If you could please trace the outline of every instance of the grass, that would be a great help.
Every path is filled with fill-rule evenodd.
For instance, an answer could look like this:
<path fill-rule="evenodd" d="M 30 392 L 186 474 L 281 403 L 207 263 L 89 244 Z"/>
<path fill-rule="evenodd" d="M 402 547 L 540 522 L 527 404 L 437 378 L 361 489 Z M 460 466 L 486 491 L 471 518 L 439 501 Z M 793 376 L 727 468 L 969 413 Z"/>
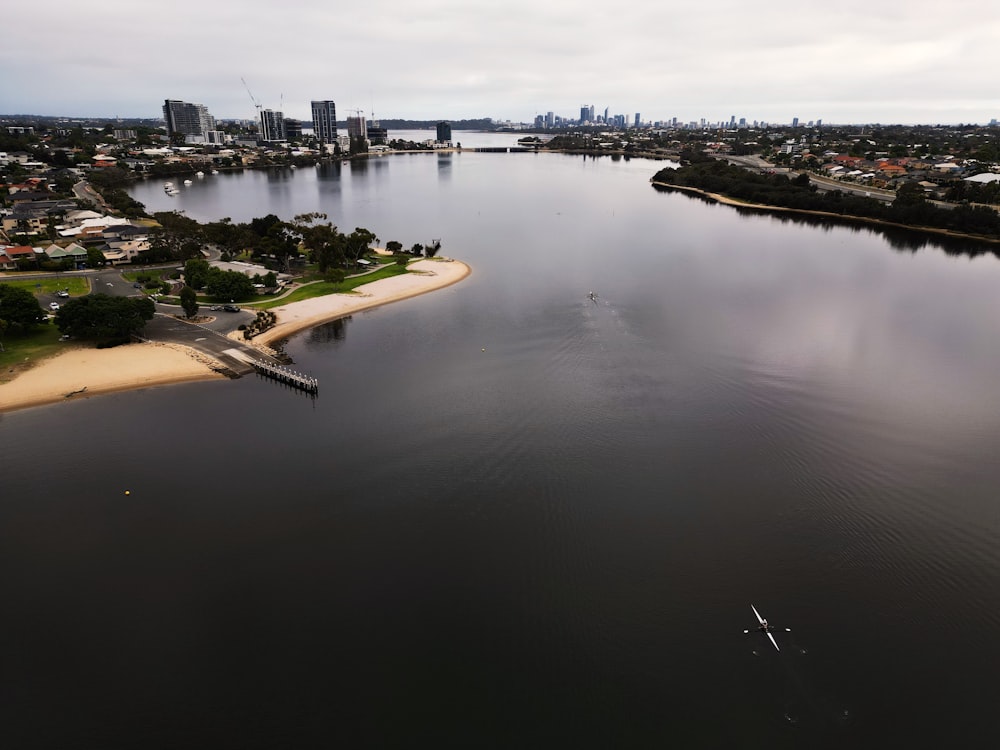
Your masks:
<path fill-rule="evenodd" d="M 52 276 L 33 280 L 5 280 L 1 283 L 27 290 L 33 294 L 52 293 L 65 289 L 73 296 L 86 295 L 90 290 L 88 279 L 78 276 Z"/>
<path fill-rule="evenodd" d="M 22 336 L 8 335 L 4 337 L 3 343 L 5 351 L 0 352 L 0 382 L 5 382 L 12 379 L 28 366 L 67 349 L 67 343 L 59 341 L 60 331 L 53 324 L 41 324 L 33 331 Z"/>
<path fill-rule="evenodd" d="M 258 297 L 244 304 L 258 309 L 263 310 L 313 298 L 333 294 L 349 292 L 360 286 L 385 278 L 389 278 L 407 273 L 407 267 L 391 264 L 378 269 L 374 272 L 360 276 L 350 277 L 339 283 L 335 283 L 323 281 L 310 282 L 296 289 L 286 296 L 276 299 L 272 297 Z"/>

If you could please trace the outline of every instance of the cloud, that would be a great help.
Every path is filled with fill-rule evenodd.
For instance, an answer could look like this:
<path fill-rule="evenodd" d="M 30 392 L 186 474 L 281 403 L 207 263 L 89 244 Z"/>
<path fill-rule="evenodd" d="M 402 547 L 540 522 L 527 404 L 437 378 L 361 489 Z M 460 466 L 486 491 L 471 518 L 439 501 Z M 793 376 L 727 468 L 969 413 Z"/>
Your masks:
<path fill-rule="evenodd" d="M 762 6 L 727 0 L 704 4 L 639 0 L 626 4 L 583 4 L 559 0 L 541 3 L 516 0 L 487 6 L 455 0 L 431 0 L 417 4 L 388 0 L 334 6 L 315 0 L 297 0 L 279 5 L 253 0 L 223 5 L 181 0 L 164 7 L 105 0 L 88 6 L 52 0 L 43 17 L 23 2 L 5 10 L 6 43 L 0 48 L 0 65 L 7 74 L 0 86 L 0 111 L 48 114 L 158 116 L 163 98 L 203 102 L 217 117 L 252 117 L 255 113 L 241 77 L 266 107 L 283 107 L 289 116 L 308 118 L 311 98 L 332 98 L 343 108 L 374 109 L 384 117 L 447 118 L 490 116 L 524 121 L 545 110 L 573 118 L 584 103 L 625 115 L 640 111 L 645 119 L 724 119 L 731 115 L 785 123 L 794 116 L 828 121 L 939 122 L 984 121 L 997 116 L 1000 106 L 992 94 L 994 40 L 1000 35 L 1000 9 L 984 0 L 956 0 L 945 12 L 927 0 L 912 0 L 902 16 L 897 2 L 871 0 L 812 6 L 780 0 Z"/>

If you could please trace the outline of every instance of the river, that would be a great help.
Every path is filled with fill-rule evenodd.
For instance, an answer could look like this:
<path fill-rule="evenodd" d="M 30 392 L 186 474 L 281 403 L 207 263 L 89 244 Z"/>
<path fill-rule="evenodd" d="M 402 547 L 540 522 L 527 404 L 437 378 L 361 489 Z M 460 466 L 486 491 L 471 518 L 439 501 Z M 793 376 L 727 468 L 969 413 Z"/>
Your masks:
<path fill-rule="evenodd" d="M 255 378 L 157 388 L 3 414 L 4 468 L 0 521 L 4 615 L 0 718 L 10 747 L 174 747 L 193 744 L 247 747 L 789 747 L 975 746 L 995 738 L 996 673 L 1000 663 L 1000 463 L 995 459 L 1000 432 L 1000 265 L 993 254 L 950 254 L 937 244 L 863 229 L 753 215 L 650 187 L 658 162 L 543 154 L 464 153 L 391 156 L 311 169 L 207 175 L 172 199 L 153 181 L 132 191 L 151 211 L 177 207 L 198 220 L 323 211 L 344 231 L 360 226 L 407 245 L 440 237 L 443 252 L 470 263 L 474 273 L 456 286 L 304 332 L 284 344 L 298 368 L 321 381 L 316 400 Z M 774 624 L 780 653 L 756 632 L 751 602 Z"/>

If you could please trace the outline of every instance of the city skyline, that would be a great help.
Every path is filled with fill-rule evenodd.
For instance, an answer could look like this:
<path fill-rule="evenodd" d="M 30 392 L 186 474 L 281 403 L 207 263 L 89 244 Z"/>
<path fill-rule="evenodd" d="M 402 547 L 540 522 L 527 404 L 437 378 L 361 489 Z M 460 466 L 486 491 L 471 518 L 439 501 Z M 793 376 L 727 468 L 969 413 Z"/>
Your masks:
<path fill-rule="evenodd" d="M 992 43 L 1000 33 L 1000 8 L 983 0 L 956 0 L 942 17 L 939 5 L 923 0 L 908 3 L 905 15 L 889 0 L 812 8 L 782 0 L 760 9 L 725 0 L 708 7 L 667 7 L 659 2 L 639 0 L 624 11 L 601 7 L 581 13 L 578 5 L 559 0 L 540 6 L 516 0 L 497 8 L 478 8 L 452 0 L 432 0 L 416 8 L 391 0 L 333 9 L 315 0 L 298 0 L 277 15 L 271 6 L 249 0 L 236 15 L 227 8 L 179 0 L 169 11 L 127 6 L 119 0 L 106 0 L 96 9 L 54 0 L 43 24 L 29 6 L 14 6 L 4 15 L 10 33 L 0 51 L 0 64 L 13 74 L 0 87 L 0 113 L 81 117 L 158 117 L 164 96 L 204 104 L 217 119 L 258 119 L 247 85 L 262 107 L 308 122 L 317 92 L 325 92 L 346 112 L 362 109 L 368 118 L 463 119 L 484 117 L 525 123 L 549 112 L 572 119 L 586 101 L 631 118 L 640 111 L 644 121 L 728 121 L 732 112 L 749 120 L 788 124 L 793 117 L 830 123 L 984 124 L 1000 115 L 992 79 Z M 361 61 L 360 65 L 317 66 L 314 51 L 333 45 L 339 59 Z M 88 28 L 99 24 L 105 45 L 79 45 Z M 257 42 L 267 42 L 268 55 L 251 54 Z"/>

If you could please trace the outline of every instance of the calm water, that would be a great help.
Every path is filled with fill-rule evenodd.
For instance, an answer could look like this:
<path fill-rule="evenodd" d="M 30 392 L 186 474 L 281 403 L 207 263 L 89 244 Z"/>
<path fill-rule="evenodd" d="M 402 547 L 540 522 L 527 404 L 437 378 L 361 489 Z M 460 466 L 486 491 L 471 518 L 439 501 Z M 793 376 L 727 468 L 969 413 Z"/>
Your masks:
<path fill-rule="evenodd" d="M 200 219 L 325 211 L 342 230 L 362 226 L 408 245 L 440 236 L 444 251 L 471 263 L 474 275 L 455 287 L 302 333 L 285 345 L 300 369 L 321 379 L 316 401 L 261 380 L 182 385 L 17 412 L 0 417 L 6 467 L 0 508 L 3 620 L 0 722 L 10 747 L 283 747 L 350 746 L 527 747 L 978 747 L 996 736 L 1000 638 L 999 388 L 1000 265 L 992 254 L 970 259 L 929 244 L 915 251 L 869 231 L 784 222 L 655 191 L 647 181 L 660 164 L 546 155 L 464 153 L 391 157 L 321 169 L 209 176 L 171 199 L 153 182 L 134 192 L 152 211 L 175 206 Z M 753 633 L 752 602 L 779 628 L 780 655 Z"/>

